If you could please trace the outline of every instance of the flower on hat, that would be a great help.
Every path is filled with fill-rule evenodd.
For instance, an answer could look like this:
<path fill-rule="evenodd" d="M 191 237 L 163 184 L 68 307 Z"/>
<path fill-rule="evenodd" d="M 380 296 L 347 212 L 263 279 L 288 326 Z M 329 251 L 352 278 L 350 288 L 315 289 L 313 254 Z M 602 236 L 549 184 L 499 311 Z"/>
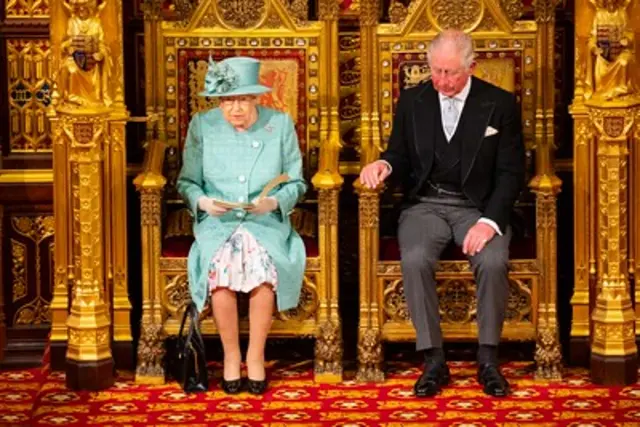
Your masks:
<path fill-rule="evenodd" d="M 234 70 L 227 64 L 222 62 L 216 63 L 210 56 L 209 61 L 209 65 L 207 73 L 205 77 L 205 82 L 204 86 L 205 92 L 213 94 L 214 93 L 223 94 L 238 87 L 237 82 L 238 77 Z"/>

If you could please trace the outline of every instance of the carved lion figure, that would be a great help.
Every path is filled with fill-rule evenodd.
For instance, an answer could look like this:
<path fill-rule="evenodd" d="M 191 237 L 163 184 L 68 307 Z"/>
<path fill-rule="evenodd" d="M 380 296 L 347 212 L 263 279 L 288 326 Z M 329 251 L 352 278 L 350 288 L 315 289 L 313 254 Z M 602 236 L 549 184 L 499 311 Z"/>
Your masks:
<path fill-rule="evenodd" d="M 329 321 L 319 324 L 315 349 L 315 373 L 327 373 L 340 374 L 342 371 L 342 359 L 343 353 L 341 333 L 339 326 Z"/>
<path fill-rule="evenodd" d="M 142 323 L 142 331 L 138 346 L 138 364 L 136 370 L 136 375 L 145 376 L 164 376 L 163 361 L 165 353 L 164 342 L 164 334 L 162 324 L 156 324 Z"/>
<path fill-rule="evenodd" d="M 554 380 L 561 379 L 561 370 L 562 356 L 560 350 L 558 341 L 554 333 L 549 330 L 544 330 L 539 333 L 538 340 L 534 358 L 537 365 L 536 377 L 544 379 L 549 379 Z"/>

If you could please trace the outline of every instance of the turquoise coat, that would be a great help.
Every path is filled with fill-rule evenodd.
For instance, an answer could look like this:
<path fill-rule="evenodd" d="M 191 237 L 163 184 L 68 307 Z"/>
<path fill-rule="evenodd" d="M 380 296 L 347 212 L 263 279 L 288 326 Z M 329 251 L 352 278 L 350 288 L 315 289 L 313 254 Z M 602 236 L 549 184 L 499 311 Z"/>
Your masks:
<path fill-rule="evenodd" d="M 302 159 L 292 119 L 289 115 L 272 109 L 259 106 L 257 122 L 245 132 L 238 132 L 224 118 L 219 108 L 195 114 L 190 123 L 183 153 L 183 165 L 177 181 L 177 189 L 187 203 L 194 217 L 194 233 L 195 239 L 188 256 L 189 293 L 201 312 L 208 297 L 208 272 L 210 261 L 218 250 L 237 228 L 242 224 L 268 252 L 275 264 L 278 277 L 276 296 L 278 310 L 282 311 L 297 307 L 299 300 L 306 260 L 305 248 L 301 238 L 291 225 L 289 216 L 307 188 L 302 169 Z M 226 201 L 249 202 L 256 198 L 269 181 L 282 173 L 288 174 L 290 181 L 275 188 L 269 195 L 277 199 L 279 208 L 275 211 L 264 215 L 253 215 L 241 209 L 234 209 L 219 217 L 211 216 L 198 209 L 197 200 L 204 195 Z"/>

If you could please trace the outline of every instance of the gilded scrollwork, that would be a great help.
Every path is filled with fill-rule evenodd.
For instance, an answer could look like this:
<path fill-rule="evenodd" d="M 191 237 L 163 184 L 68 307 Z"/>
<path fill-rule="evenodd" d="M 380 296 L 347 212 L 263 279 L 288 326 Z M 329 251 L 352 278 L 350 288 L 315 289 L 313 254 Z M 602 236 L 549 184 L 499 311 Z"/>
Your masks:
<path fill-rule="evenodd" d="M 453 279 L 441 281 L 438 285 L 437 290 L 440 308 L 440 314 L 442 322 L 451 323 L 468 323 L 475 320 L 477 309 L 476 290 L 475 281 L 468 279 Z"/>
<path fill-rule="evenodd" d="M 536 21 L 540 23 L 544 23 L 552 21 L 555 17 L 555 11 L 559 0 L 534 0 L 533 4 L 534 8 L 534 14 Z"/>
<path fill-rule="evenodd" d="M 13 280 L 12 291 L 12 301 L 15 302 L 20 299 L 25 297 L 27 294 L 27 249 L 26 245 L 14 239 L 11 239 L 12 273 Z"/>
<path fill-rule="evenodd" d="M 188 284 L 188 278 L 186 272 L 183 273 L 180 273 L 168 279 L 168 283 L 164 291 L 166 295 L 167 308 L 170 312 L 175 313 L 190 302 L 190 296 Z"/>
<path fill-rule="evenodd" d="M 359 331 L 358 354 L 358 370 L 356 376 L 356 380 L 362 382 L 380 382 L 384 380 L 384 375 L 381 368 L 383 357 L 381 338 L 380 331 L 376 329 L 369 328 Z"/>
<path fill-rule="evenodd" d="M 338 322 L 326 321 L 319 325 L 316 332 L 315 355 L 314 373 L 319 374 L 327 374 L 342 375 L 342 368 L 343 344 L 341 326 Z"/>
<path fill-rule="evenodd" d="M 319 13 L 318 15 L 320 20 L 327 21 L 333 21 L 337 20 L 339 16 L 340 6 L 339 2 L 336 0 L 319 0 L 318 5 L 318 9 Z"/>
<path fill-rule="evenodd" d="M 429 3 L 430 13 L 433 20 L 440 29 L 446 29 L 451 28 L 465 30 L 469 30 L 475 27 L 482 17 L 484 9 L 484 3 L 480 0 L 433 0 Z"/>
<path fill-rule="evenodd" d="M 519 19 L 522 15 L 524 11 L 524 5 L 522 0 L 500 0 L 500 5 L 507 15 L 512 21 Z"/>
<path fill-rule="evenodd" d="M 47 239 L 53 239 L 54 233 L 54 217 L 50 215 L 39 215 L 35 216 L 11 216 L 11 223 L 13 230 L 18 234 L 27 238 L 34 243 L 33 262 L 35 269 L 32 270 L 35 281 L 35 296 L 17 309 L 13 319 L 14 324 L 27 325 L 46 324 L 51 322 L 51 314 L 49 308 L 49 302 L 42 297 L 43 290 L 42 275 L 43 258 L 42 251 L 48 249 L 43 249 L 42 244 Z M 28 296 L 27 267 L 29 260 L 27 245 L 15 239 L 11 239 L 13 288 L 13 303 Z"/>
<path fill-rule="evenodd" d="M 467 324 L 475 321 L 477 312 L 476 285 L 472 278 L 462 278 L 458 279 L 437 279 L 437 290 L 439 299 L 440 315 L 443 323 L 456 324 Z M 516 323 L 521 322 L 531 322 L 533 280 L 528 278 L 509 279 L 509 293 L 505 317 L 508 322 Z M 390 278 L 379 278 L 379 282 L 383 289 L 383 308 L 386 320 L 393 322 L 408 322 L 410 317 L 403 289 L 402 280 L 399 276 Z"/>
<path fill-rule="evenodd" d="M 307 274 L 304 275 L 301 293 L 297 307 L 285 312 L 277 312 L 275 317 L 281 320 L 292 320 L 301 321 L 311 319 L 313 319 L 316 313 L 319 302 L 317 288 L 315 281 L 317 277 L 312 277 Z"/>
<path fill-rule="evenodd" d="M 265 13 L 266 9 L 266 0 L 217 0 L 217 8 L 221 18 L 226 24 L 234 28 L 245 29 L 253 27 L 257 25 Z"/>
<path fill-rule="evenodd" d="M 307 0 L 285 0 L 287 8 L 291 15 L 298 24 L 304 24 L 308 20 L 309 10 L 309 4 Z"/>
<path fill-rule="evenodd" d="M 16 312 L 13 323 L 15 325 L 42 325 L 51 323 L 51 318 L 50 303 L 40 296 L 29 303 L 19 308 Z"/>
<path fill-rule="evenodd" d="M 359 17 L 360 25 L 364 27 L 369 27 L 374 26 L 378 23 L 378 19 L 380 11 L 380 0 L 364 0 L 359 5 Z"/>
<path fill-rule="evenodd" d="M 383 309 L 388 319 L 394 321 L 407 321 L 410 319 L 407 305 L 403 290 L 403 283 L 401 278 L 389 281 L 385 280 L 382 281 L 384 298 Z"/>

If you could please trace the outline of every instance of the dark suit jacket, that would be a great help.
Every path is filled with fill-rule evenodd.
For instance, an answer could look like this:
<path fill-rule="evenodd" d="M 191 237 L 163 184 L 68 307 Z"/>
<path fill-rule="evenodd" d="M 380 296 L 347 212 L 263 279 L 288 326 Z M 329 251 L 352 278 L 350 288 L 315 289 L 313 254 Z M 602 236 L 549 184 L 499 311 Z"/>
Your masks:
<path fill-rule="evenodd" d="M 522 135 L 522 127 L 519 109 L 514 95 L 478 78 L 472 77 L 471 87 L 460 118 L 456 132 L 462 132 L 461 175 L 463 192 L 481 211 L 484 217 L 494 220 L 504 233 L 516 200 L 525 183 L 525 152 Z M 418 193 L 431 173 L 434 157 L 434 126 L 441 126 L 441 120 L 432 110 L 438 106 L 439 100 L 437 92 L 430 81 L 402 92 L 398 101 L 388 148 L 380 157 L 391 165 L 394 177 L 401 179 L 405 187 L 405 196 L 414 204 Z M 499 133 L 485 137 L 486 128 L 494 127 Z"/>

